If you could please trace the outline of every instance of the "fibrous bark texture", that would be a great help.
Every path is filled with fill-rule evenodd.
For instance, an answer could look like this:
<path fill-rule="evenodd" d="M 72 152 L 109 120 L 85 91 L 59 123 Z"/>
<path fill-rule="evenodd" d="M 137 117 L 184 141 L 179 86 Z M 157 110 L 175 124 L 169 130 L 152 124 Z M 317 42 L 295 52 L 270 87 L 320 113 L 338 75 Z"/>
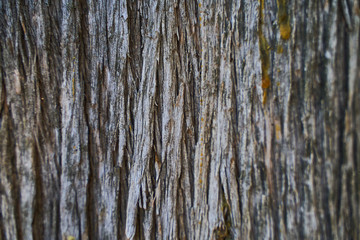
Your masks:
<path fill-rule="evenodd" d="M 360 239 L 360 234 L 360 7 L 359 0 L 268 0 L 200 1 L 68 0 L 1 0 L 0 8 L 0 239 L 234 239 Z"/>

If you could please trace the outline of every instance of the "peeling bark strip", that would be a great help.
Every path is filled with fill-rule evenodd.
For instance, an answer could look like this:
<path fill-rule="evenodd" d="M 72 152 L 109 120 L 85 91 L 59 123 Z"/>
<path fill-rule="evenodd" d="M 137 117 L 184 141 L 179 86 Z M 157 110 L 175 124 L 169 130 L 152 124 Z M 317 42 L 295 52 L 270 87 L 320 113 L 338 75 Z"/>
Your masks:
<path fill-rule="evenodd" d="M 360 233 L 360 92 L 360 6 L 357 0 L 292 1 L 284 0 L 199 1 L 61 0 L 48 1 L 19 0 L 0 2 L 0 239 L 301 239 L 360 239 Z"/>

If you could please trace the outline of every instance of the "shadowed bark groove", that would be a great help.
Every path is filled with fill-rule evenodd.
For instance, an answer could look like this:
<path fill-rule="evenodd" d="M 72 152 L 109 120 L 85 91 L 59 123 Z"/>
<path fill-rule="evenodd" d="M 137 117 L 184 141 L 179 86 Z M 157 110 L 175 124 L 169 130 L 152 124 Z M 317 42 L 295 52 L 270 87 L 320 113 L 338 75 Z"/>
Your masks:
<path fill-rule="evenodd" d="M 62 0 L 46 1 L 19 0 L 0 2 L 0 239 L 304 239 L 358 239 L 360 219 L 360 106 L 360 4 L 358 0 L 291 1 L 285 0 L 198 1 Z"/>

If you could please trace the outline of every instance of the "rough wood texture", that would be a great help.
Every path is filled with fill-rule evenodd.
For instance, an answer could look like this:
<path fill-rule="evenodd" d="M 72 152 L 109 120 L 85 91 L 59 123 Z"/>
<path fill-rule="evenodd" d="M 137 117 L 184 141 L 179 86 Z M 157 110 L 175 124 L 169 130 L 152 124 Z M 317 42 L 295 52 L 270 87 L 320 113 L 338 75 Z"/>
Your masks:
<path fill-rule="evenodd" d="M 276 0 L 197 1 L 65 0 L 5 0 L 0 2 L 0 239 L 230 239 L 360 239 L 360 30 L 360 0 Z"/>

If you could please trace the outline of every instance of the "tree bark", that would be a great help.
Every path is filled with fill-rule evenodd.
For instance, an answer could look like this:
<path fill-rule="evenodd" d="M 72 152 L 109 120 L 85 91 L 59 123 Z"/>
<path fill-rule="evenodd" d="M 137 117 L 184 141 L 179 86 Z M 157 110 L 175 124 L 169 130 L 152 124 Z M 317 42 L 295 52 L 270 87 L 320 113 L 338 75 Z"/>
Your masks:
<path fill-rule="evenodd" d="M 63 0 L 8 0 L 0 3 L 0 239 L 250 239 L 360 239 L 360 4 L 359 0 L 276 0 L 201 1 Z"/>

